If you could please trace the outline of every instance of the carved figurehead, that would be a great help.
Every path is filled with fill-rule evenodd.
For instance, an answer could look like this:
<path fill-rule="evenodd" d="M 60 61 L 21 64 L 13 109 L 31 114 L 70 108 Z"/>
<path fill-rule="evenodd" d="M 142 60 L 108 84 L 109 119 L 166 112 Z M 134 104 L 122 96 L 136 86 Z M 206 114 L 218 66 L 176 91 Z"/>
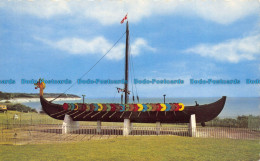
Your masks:
<path fill-rule="evenodd" d="M 35 89 L 41 88 L 40 89 L 40 96 L 43 96 L 43 91 L 45 88 L 45 84 L 43 80 L 44 79 L 39 79 L 37 83 L 33 84 L 35 85 Z"/>

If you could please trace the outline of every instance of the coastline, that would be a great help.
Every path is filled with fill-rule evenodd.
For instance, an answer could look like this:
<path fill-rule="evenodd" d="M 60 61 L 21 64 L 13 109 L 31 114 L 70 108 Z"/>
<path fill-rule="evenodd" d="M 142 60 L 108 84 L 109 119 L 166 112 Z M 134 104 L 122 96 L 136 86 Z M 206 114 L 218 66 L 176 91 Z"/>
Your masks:
<path fill-rule="evenodd" d="M 36 102 L 40 102 L 40 98 L 13 98 L 15 99 L 5 100 L 1 100 L 0 103 L 6 103 L 4 102 L 8 101 L 12 103 L 21 103 Z M 72 97 L 70 98 L 58 98 L 54 101 L 62 101 L 71 100 L 69 101 L 74 100 L 81 100 L 81 98 Z M 54 99 L 54 97 L 52 98 L 44 98 L 49 101 Z"/>

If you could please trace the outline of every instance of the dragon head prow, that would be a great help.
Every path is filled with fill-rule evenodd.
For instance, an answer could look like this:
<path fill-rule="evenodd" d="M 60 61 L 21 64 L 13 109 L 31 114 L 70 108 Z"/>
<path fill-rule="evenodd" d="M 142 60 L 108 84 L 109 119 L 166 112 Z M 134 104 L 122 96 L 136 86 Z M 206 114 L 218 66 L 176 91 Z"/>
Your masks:
<path fill-rule="evenodd" d="M 41 88 L 40 89 L 40 96 L 43 96 L 43 90 L 44 90 L 46 86 L 44 82 L 44 81 L 45 80 L 40 78 L 37 82 L 38 83 L 33 84 L 35 85 L 35 89 Z"/>

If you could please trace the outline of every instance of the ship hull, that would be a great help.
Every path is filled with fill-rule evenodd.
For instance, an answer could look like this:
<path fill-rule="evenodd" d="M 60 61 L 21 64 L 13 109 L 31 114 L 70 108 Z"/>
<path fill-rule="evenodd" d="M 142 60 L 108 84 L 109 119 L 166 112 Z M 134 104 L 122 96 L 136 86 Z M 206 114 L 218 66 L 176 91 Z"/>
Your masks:
<path fill-rule="evenodd" d="M 162 123 L 189 123 L 191 114 L 195 114 L 197 123 L 206 122 L 211 120 L 218 116 L 224 107 L 226 99 L 226 96 L 224 96 L 220 99 L 214 103 L 194 106 L 185 106 L 185 109 L 182 111 L 148 111 L 144 112 L 138 111 L 94 111 L 64 110 L 63 106 L 59 104 L 55 104 L 48 101 L 41 95 L 40 99 L 42 107 L 45 113 L 54 118 L 60 120 L 64 120 L 65 114 L 70 115 L 74 121 L 92 121 L 115 122 L 122 122 L 126 119 L 130 119 L 131 122 L 142 123 L 154 123 L 158 121 Z"/>

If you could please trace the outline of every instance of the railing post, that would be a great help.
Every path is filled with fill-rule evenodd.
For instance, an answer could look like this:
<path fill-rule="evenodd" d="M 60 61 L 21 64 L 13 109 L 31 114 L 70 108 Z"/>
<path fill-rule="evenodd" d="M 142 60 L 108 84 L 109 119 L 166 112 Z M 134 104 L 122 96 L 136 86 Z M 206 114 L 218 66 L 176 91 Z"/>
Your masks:
<path fill-rule="evenodd" d="M 97 121 L 97 133 L 101 133 L 101 121 Z"/>
<path fill-rule="evenodd" d="M 2 135 L 2 140 L 0 141 L 3 141 L 3 122 L 2 125 L 1 129 Z"/>
<path fill-rule="evenodd" d="M 161 124 L 158 120 L 156 123 L 156 134 L 159 135 L 160 135 L 160 132 Z"/>
<path fill-rule="evenodd" d="M 20 112 L 20 128 L 21 126 L 21 116 L 22 114 Z"/>

